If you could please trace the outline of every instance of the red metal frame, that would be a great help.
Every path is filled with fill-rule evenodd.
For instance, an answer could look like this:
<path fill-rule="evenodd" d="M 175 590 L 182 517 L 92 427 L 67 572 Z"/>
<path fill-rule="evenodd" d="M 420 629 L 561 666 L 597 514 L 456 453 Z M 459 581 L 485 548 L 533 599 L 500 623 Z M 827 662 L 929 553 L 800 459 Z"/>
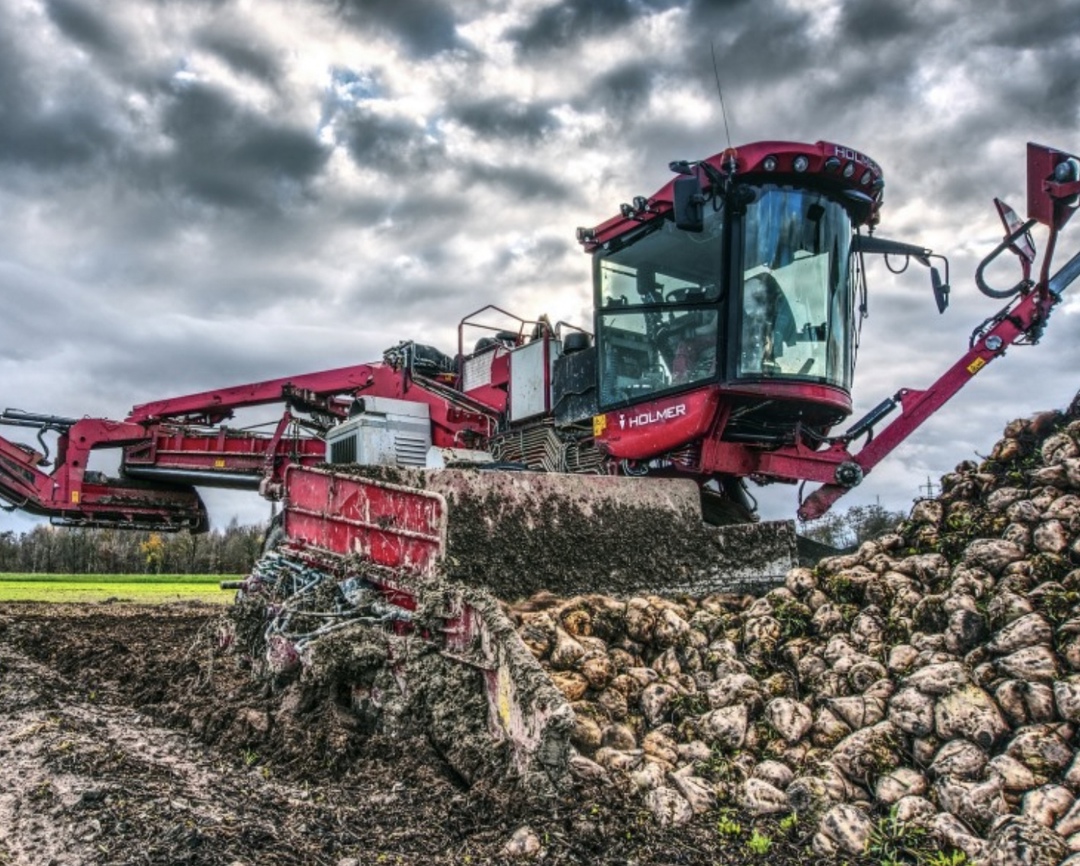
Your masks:
<path fill-rule="evenodd" d="M 202 434 L 187 428 L 163 425 L 152 426 L 143 440 L 124 449 L 123 463 L 126 473 L 139 478 L 141 469 L 150 468 L 163 477 L 175 472 L 179 477 L 188 472 L 206 473 L 208 478 L 218 475 L 224 487 L 230 477 L 251 479 L 247 485 L 238 480 L 236 485 L 257 488 L 263 478 L 278 482 L 282 481 L 284 468 L 291 464 L 314 465 L 325 461 L 325 442 L 316 438 L 284 435 L 284 428 L 293 417 L 287 411 L 271 436 L 244 431 L 235 431 L 224 428 Z"/>
<path fill-rule="evenodd" d="M 264 494 L 292 496 L 292 476 L 316 487 L 310 467 L 324 459 L 324 443 L 319 437 L 290 431 L 293 404 L 343 416 L 346 399 L 365 394 L 422 402 L 430 408 L 434 447 L 482 446 L 506 420 L 509 359 L 503 357 L 490 384 L 467 394 L 445 381 L 420 378 L 393 363 L 365 364 L 209 391 L 136 406 L 124 422 L 88 418 L 40 426 L 58 431 L 56 467 L 48 474 L 43 454 L 0 438 L 0 498 L 30 512 L 85 525 L 126 525 L 197 529 L 206 525 L 205 510 L 192 486 L 160 482 L 198 478 L 196 483 L 259 486 Z M 706 479 L 718 474 L 786 481 L 809 480 L 822 485 L 804 501 L 799 513 L 805 520 L 821 515 L 985 366 L 1020 340 L 1035 342 L 1064 288 L 1080 275 L 1080 253 L 1051 280 L 1049 272 L 1058 233 L 1072 215 L 1072 199 L 1080 194 L 1080 180 L 1057 180 L 1056 168 L 1074 157 L 1047 147 L 1028 145 L 1029 214 L 1050 228 L 1038 283 L 1021 282 L 1018 295 L 978 333 L 966 353 L 926 390 L 902 389 L 895 398 L 902 412 L 855 451 L 852 438 L 837 437 L 816 448 L 795 427 L 792 445 L 724 441 L 723 435 L 737 402 L 780 396 L 824 404 L 843 414 L 850 410 L 849 396 L 840 390 L 798 383 L 722 383 L 599 415 L 594 420 L 594 438 L 616 464 L 668 457 L 677 469 Z M 767 172 L 766 160 L 776 158 L 779 173 L 792 173 L 796 156 L 808 156 L 808 176 L 816 172 L 830 182 L 879 192 L 880 170 L 870 159 L 838 145 L 766 142 L 711 157 L 709 164 L 722 171 L 734 159 L 742 175 Z M 650 200 L 646 211 L 610 220 L 582 238 L 588 249 L 671 209 L 671 183 Z M 237 408 L 285 402 L 287 408 L 272 434 L 230 430 L 220 426 Z M 86 471 L 91 451 L 106 448 L 124 448 L 124 467 L 131 475 L 155 480 L 107 479 Z M 316 533 L 303 520 L 315 520 L 321 532 L 333 534 L 335 508 L 347 522 L 352 504 L 337 502 L 303 518 L 294 506 L 295 532 Z M 1020 253 L 1010 221 L 1000 209 L 1007 231 L 1004 247 Z M 836 166 L 857 166 L 850 179 Z M 420 517 L 402 515 L 403 527 Z M 876 203 L 867 219 L 876 222 Z"/>
<path fill-rule="evenodd" d="M 96 475 L 87 476 L 87 462 L 91 451 L 100 447 L 118 447 L 142 441 L 147 432 L 139 425 L 100 419 L 81 419 L 60 435 L 57 444 L 56 470 L 50 475 L 41 470 L 43 455 L 0 438 L 0 495 L 28 512 L 86 525 L 126 525 L 205 529 L 207 521 L 202 502 L 193 490 L 166 486 L 152 487 L 119 479 L 101 479 Z"/>
<path fill-rule="evenodd" d="M 496 411 L 436 383 L 415 380 L 408 371 L 385 364 L 368 364 L 196 393 L 135 406 L 125 422 L 84 418 L 59 433 L 54 471 L 43 472 L 44 455 L 0 437 L 0 496 L 18 508 L 65 523 L 203 529 L 208 526 L 204 506 L 190 484 L 252 487 L 273 498 L 281 495 L 288 466 L 311 466 L 325 461 L 325 442 L 313 435 L 286 435 L 293 416 L 287 409 L 272 434 L 216 427 L 237 409 L 295 400 L 318 405 L 329 413 L 344 414 L 336 397 L 369 394 L 426 403 L 430 411 L 433 444 L 437 447 L 463 447 L 463 437 L 487 438 L 496 426 Z M 87 477 L 86 470 L 91 450 L 122 448 L 124 478 Z"/>

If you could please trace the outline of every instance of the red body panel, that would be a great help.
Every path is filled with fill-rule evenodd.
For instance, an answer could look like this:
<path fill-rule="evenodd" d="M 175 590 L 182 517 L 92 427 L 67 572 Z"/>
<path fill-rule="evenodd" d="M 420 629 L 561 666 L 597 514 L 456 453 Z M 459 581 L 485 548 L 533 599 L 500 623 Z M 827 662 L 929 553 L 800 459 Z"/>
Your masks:
<path fill-rule="evenodd" d="M 431 575 L 445 547 L 446 533 L 446 501 L 441 495 L 366 478 L 332 473 L 328 471 L 292 466 L 286 472 L 286 496 L 284 508 L 284 527 L 287 538 L 339 555 L 354 555 L 408 575 Z"/>
<path fill-rule="evenodd" d="M 215 434 L 200 435 L 178 427 L 157 427 L 155 434 L 136 445 L 128 446 L 124 453 L 124 465 L 129 471 L 144 466 L 161 470 L 196 471 L 211 473 L 250 475 L 256 483 L 268 473 L 274 476 L 274 468 L 286 462 L 304 465 L 314 465 L 325 461 L 325 443 L 320 439 L 296 436 L 279 438 L 273 443 L 266 436 L 221 429 Z"/>
<path fill-rule="evenodd" d="M 719 391 L 715 386 L 616 410 L 598 416 L 594 423 L 594 433 L 596 440 L 613 458 L 637 460 L 650 459 L 702 437 L 713 424 L 719 403 Z"/>
<path fill-rule="evenodd" d="M 501 413 L 505 411 L 508 397 L 508 389 L 510 377 L 510 351 L 498 349 L 493 351 L 494 356 L 491 361 L 491 377 L 489 382 L 464 392 L 467 396 L 495 412 Z"/>
<path fill-rule="evenodd" d="M 828 407 L 845 417 L 851 414 L 852 404 L 850 394 L 837 386 L 808 382 L 798 382 L 774 380 L 762 380 L 760 381 L 741 381 L 719 385 L 723 398 L 747 397 L 758 403 L 768 400 L 776 400 L 794 403 L 804 403 Z"/>

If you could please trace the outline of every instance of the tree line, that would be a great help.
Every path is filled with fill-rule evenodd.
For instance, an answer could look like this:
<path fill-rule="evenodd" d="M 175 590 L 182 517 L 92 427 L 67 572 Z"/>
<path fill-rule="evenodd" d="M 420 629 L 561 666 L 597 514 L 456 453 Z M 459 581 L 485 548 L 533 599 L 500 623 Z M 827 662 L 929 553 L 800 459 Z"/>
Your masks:
<path fill-rule="evenodd" d="M 218 574 L 236 575 L 248 573 L 260 553 L 266 529 L 265 525 L 241 525 L 234 519 L 225 529 L 194 535 L 184 532 L 169 534 L 134 530 L 67 528 L 40 525 L 27 532 L 0 531 L 0 572 L 13 573 L 104 574 Z"/>
<path fill-rule="evenodd" d="M 908 517 L 905 511 L 891 511 L 878 504 L 862 506 L 854 506 L 843 512 L 829 512 L 818 520 L 800 523 L 799 530 L 801 534 L 821 543 L 840 549 L 855 549 L 862 543 L 893 531 L 903 521 Z"/>

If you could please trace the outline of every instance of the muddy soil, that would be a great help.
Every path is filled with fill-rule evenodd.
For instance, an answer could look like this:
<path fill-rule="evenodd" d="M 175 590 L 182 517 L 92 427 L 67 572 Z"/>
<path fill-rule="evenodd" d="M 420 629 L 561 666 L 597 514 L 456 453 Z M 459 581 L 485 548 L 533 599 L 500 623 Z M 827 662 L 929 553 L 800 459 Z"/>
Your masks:
<path fill-rule="evenodd" d="M 753 854 L 746 846 L 752 819 L 728 814 L 725 833 L 712 813 L 676 829 L 659 828 L 629 792 L 583 785 L 542 800 L 525 801 L 498 778 L 467 784 L 425 739 L 397 739 L 368 731 L 335 693 L 315 694 L 272 688 L 256 680 L 236 659 L 216 652 L 220 610 L 203 605 L 47 605 L 0 604 L 0 864 L 7 866 L 98 864 L 205 864 L 277 866 L 281 864 L 473 864 L 509 861 L 503 850 L 514 831 L 528 824 L 542 845 L 542 852 L 516 863 L 664 864 L 809 863 L 808 842 L 798 830 L 756 824 L 774 843 L 766 856 Z M 731 818 L 742 824 L 742 834 L 731 833 Z"/>

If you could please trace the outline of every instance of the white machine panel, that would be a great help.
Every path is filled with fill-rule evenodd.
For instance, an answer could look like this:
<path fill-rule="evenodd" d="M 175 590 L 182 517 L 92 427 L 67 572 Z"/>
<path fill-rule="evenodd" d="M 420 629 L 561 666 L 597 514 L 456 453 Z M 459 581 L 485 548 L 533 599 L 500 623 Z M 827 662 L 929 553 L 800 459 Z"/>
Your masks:
<path fill-rule="evenodd" d="M 549 411 L 551 374 L 559 343 L 538 339 L 512 350 L 510 359 L 509 408 L 509 419 L 512 423 L 542 414 Z"/>
<path fill-rule="evenodd" d="M 355 401 L 348 420 L 326 434 L 327 461 L 334 464 L 356 463 L 364 465 L 405 466 L 424 467 L 431 444 L 430 414 L 427 404 L 380 397 L 362 397 Z"/>

